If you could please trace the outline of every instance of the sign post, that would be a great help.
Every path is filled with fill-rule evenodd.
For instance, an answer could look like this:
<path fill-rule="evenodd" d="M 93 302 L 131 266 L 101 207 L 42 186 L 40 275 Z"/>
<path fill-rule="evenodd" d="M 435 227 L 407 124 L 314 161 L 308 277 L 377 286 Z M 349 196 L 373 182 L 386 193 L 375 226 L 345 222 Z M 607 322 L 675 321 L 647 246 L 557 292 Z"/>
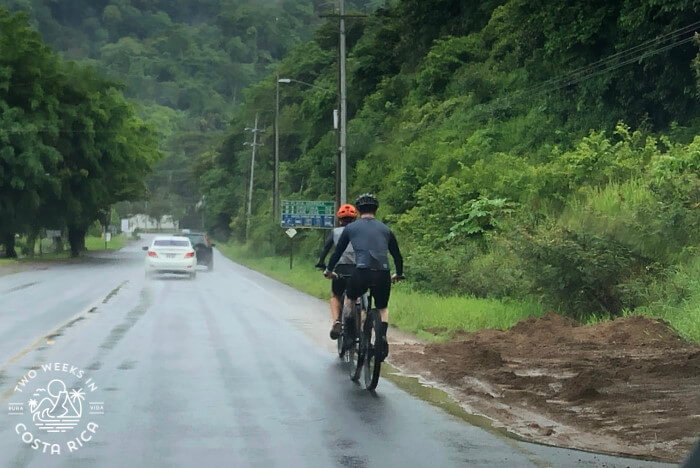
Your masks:
<path fill-rule="evenodd" d="M 290 228 L 285 231 L 285 233 L 289 236 L 290 240 L 290 271 L 293 267 L 293 246 L 294 248 L 293 240 L 296 235 L 298 231 L 294 228 Z"/>

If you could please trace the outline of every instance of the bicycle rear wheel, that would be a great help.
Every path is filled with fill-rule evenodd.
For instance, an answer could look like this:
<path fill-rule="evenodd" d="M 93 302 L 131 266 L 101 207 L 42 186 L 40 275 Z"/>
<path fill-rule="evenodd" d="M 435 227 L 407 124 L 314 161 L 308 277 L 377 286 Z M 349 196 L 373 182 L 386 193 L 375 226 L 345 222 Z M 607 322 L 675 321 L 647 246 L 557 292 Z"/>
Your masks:
<path fill-rule="evenodd" d="M 340 359 L 344 359 L 345 355 L 345 333 L 344 331 L 338 336 L 337 341 L 337 348 L 338 356 Z"/>
<path fill-rule="evenodd" d="M 352 333 L 345 338 L 349 339 L 346 353 L 347 359 L 350 363 L 350 367 L 349 371 L 351 380 L 356 381 L 359 379 L 362 372 L 365 355 L 361 330 L 361 321 L 362 313 L 360 304 L 354 304 L 350 322 L 348 324 L 348 328 Z"/>
<path fill-rule="evenodd" d="M 363 340 L 365 343 L 366 354 L 363 362 L 365 388 L 371 391 L 377 388 L 381 370 L 381 361 L 376 358 L 376 350 L 378 331 L 381 325 L 380 320 L 379 313 L 375 308 L 368 313 L 367 319 L 363 328 Z"/>

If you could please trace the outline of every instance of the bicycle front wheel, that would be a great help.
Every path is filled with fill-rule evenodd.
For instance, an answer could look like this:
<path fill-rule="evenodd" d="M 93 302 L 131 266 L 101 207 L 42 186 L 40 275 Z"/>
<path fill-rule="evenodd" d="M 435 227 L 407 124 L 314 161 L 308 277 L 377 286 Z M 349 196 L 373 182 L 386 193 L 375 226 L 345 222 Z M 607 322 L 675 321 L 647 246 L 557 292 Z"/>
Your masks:
<path fill-rule="evenodd" d="M 379 313 L 375 308 L 369 312 L 363 331 L 363 340 L 365 343 L 366 352 L 363 365 L 364 369 L 364 380 L 366 389 L 372 391 L 377 387 L 379 380 L 381 369 L 381 361 L 376 358 L 377 340 L 380 327 L 381 326 Z"/>

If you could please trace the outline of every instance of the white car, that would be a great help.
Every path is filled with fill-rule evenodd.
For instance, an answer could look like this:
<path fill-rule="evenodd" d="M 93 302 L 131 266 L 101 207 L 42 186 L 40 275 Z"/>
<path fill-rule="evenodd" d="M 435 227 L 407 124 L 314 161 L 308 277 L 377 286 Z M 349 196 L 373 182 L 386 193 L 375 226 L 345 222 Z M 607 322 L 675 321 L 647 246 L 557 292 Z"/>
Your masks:
<path fill-rule="evenodd" d="M 196 268 L 197 262 L 196 253 L 187 237 L 171 236 L 160 236 L 155 238 L 149 247 L 143 247 L 143 250 L 148 252 L 145 258 L 146 277 L 156 273 L 167 273 L 188 274 L 192 280 L 196 275 Z"/>

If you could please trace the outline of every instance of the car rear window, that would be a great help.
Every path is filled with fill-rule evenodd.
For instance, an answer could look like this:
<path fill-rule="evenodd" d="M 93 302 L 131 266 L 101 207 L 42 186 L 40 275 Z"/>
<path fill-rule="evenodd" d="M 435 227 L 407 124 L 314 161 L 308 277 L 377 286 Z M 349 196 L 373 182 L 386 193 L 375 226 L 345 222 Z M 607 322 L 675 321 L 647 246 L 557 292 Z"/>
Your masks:
<path fill-rule="evenodd" d="M 193 245 L 200 244 L 198 243 L 206 244 L 204 235 L 198 234 L 200 235 L 189 235 L 185 236 L 188 237 Z"/>
<path fill-rule="evenodd" d="M 183 240 L 158 240 L 154 241 L 154 246 L 170 246 L 185 247 L 189 247 L 190 245 L 191 244 L 187 241 Z"/>

